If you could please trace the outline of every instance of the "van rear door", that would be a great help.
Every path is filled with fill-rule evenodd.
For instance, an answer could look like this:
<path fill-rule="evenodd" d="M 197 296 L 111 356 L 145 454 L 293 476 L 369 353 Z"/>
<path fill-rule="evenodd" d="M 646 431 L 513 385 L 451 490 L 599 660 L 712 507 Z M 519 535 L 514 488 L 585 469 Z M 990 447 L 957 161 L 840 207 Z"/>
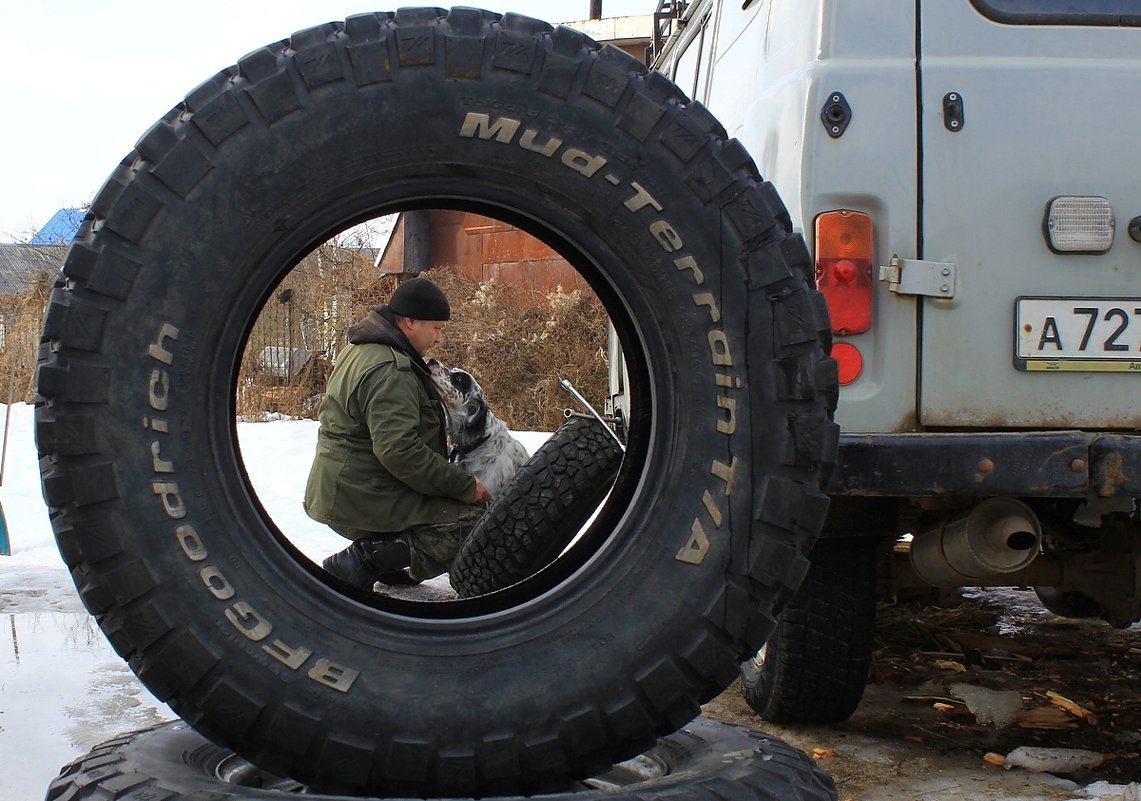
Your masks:
<path fill-rule="evenodd" d="M 924 427 L 1137 428 L 1141 417 L 1141 244 L 1127 233 L 1141 213 L 1141 182 L 1137 178 L 1137 145 L 1141 114 L 1136 88 L 1141 85 L 1141 20 L 1135 1 L 1131 19 L 1106 10 L 1113 0 L 1088 5 L 1100 11 L 1053 13 L 1051 9 L 1082 4 L 1027 0 L 929 0 L 920 3 L 919 38 L 921 182 L 921 258 L 955 265 L 953 298 L 922 297 L 920 329 L 920 421 Z"/>

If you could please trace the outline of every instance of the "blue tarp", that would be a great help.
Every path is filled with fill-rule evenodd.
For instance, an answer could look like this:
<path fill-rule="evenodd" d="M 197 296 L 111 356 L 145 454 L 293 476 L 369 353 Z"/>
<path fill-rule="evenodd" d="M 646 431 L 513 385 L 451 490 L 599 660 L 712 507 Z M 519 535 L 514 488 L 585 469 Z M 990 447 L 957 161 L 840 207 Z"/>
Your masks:
<path fill-rule="evenodd" d="M 85 214 L 84 209 L 72 208 L 60 209 L 30 240 L 30 244 L 36 245 L 55 244 L 68 244 L 73 239 Z"/>

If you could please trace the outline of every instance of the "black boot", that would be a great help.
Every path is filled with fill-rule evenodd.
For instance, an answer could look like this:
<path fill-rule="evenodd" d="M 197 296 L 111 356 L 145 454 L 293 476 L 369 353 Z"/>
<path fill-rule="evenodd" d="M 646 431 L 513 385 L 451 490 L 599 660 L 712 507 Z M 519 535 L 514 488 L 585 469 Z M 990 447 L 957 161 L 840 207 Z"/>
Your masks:
<path fill-rule="evenodd" d="M 379 538 L 356 540 L 349 546 L 323 560 L 322 567 L 328 572 L 353 587 L 370 592 L 376 582 L 392 585 L 415 585 L 421 583 L 410 578 L 403 568 L 410 563 L 408 547 L 402 542 Z"/>
<path fill-rule="evenodd" d="M 372 540 L 366 542 L 366 547 L 371 551 L 368 561 L 369 565 L 376 571 L 376 581 L 391 586 L 416 586 L 422 582 L 411 578 L 405 570 L 410 564 L 410 554 L 408 546 L 403 541 L 393 540 Z"/>
<path fill-rule="evenodd" d="M 323 560 L 322 567 L 328 572 L 345 583 L 360 589 L 371 591 L 376 579 L 374 572 L 367 566 L 367 554 L 362 546 L 363 540 L 357 540 L 343 550 L 333 554 Z"/>

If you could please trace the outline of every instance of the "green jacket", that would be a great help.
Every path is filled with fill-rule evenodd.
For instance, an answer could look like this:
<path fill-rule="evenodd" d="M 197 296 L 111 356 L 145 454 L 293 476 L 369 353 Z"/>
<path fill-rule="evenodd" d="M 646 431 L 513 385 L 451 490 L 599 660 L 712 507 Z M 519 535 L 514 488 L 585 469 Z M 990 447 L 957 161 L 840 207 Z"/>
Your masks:
<path fill-rule="evenodd" d="M 348 344 L 339 356 L 319 410 L 318 442 L 305 493 L 305 510 L 311 518 L 335 527 L 380 532 L 397 532 L 421 524 L 456 523 L 474 492 L 475 478 L 446 459 L 446 433 L 444 413 L 423 366 L 388 344 Z"/>

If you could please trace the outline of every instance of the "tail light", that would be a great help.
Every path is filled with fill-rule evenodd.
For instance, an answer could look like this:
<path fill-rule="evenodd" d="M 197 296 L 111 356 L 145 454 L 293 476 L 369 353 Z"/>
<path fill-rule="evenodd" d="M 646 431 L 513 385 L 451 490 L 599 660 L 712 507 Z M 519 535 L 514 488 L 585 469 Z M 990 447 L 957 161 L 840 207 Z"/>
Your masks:
<path fill-rule="evenodd" d="M 842 385 L 851 384 L 863 370 L 863 357 L 858 348 L 847 342 L 834 342 L 832 346 L 831 355 L 836 360 L 838 373 L 838 382 Z"/>
<path fill-rule="evenodd" d="M 873 227 L 870 215 L 848 210 L 835 210 L 820 214 L 815 222 L 816 282 L 827 303 L 833 332 L 839 335 L 851 335 L 867 331 L 871 327 L 873 287 L 872 277 L 873 241 Z M 845 343 L 843 347 L 834 348 L 833 355 L 838 361 L 843 385 L 854 381 L 862 369 L 862 356 L 855 346 Z"/>
<path fill-rule="evenodd" d="M 845 335 L 861 333 L 870 329 L 872 310 L 872 221 L 867 214 L 846 210 L 824 212 L 816 218 L 816 272 L 817 286 L 826 298 L 834 333 Z"/>

